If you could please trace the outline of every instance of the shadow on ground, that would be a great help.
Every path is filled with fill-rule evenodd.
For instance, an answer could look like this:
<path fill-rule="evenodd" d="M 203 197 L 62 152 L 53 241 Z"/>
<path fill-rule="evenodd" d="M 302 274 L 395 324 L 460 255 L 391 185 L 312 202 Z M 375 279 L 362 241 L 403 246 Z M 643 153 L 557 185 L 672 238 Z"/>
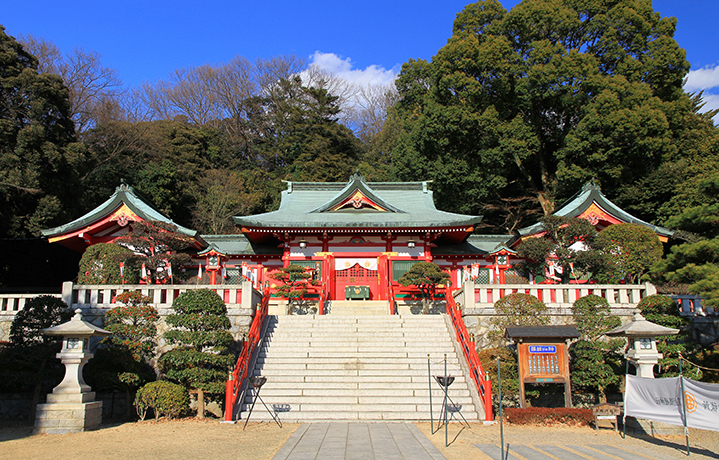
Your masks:
<path fill-rule="evenodd" d="M 685 438 L 681 438 L 681 441 L 671 440 L 654 437 L 648 435 L 627 433 L 626 436 L 646 442 L 654 445 L 674 449 L 677 453 L 686 454 L 687 451 L 686 444 L 683 442 Z M 689 441 L 690 454 L 700 454 L 710 458 L 719 459 L 719 453 L 706 449 L 697 447 L 692 445 L 692 438 L 690 434 Z"/>

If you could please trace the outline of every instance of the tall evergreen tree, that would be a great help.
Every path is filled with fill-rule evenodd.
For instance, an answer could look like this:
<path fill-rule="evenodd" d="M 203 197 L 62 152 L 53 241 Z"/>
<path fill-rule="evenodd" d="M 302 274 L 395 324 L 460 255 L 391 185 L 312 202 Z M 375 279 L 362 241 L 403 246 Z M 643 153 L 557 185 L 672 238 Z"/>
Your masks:
<path fill-rule="evenodd" d="M 508 13 L 497 0 L 483 0 L 467 6 L 455 19 L 452 36 L 431 62 L 411 60 L 404 65 L 397 84 L 401 99 L 394 109 L 402 127 L 391 158 L 397 174 L 402 180 L 419 177 L 434 179 L 435 196 L 441 208 L 469 213 L 485 212 L 485 220 L 492 227 L 503 224 L 510 231 L 535 219 L 530 212 L 538 207 L 547 215 L 553 211 L 556 200 L 574 194 L 582 184 L 595 177 L 609 196 L 621 196 L 623 188 L 643 180 L 665 162 L 678 161 L 687 151 L 680 152 L 675 142 L 686 139 L 687 119 L 693 113 L 692 103 L 681 87 L 689 66 L 684 53 L 673 38 L 677 21 L 673 18 L 661 18 L 648 1 L 634 0 L 524 0 Z"/>
<path fill-rule="evenodd" d="M 0 236 L 27 237 L 59 221 L 68 205 L 72 206 L 77 183 L 72 169 L 64 150 L 74 139 L 74 127 L 69 113 L 68 91 L 57 76 L 38 73 L 36 58 L 25 51 L 21 45 L 0 26 Z"/>

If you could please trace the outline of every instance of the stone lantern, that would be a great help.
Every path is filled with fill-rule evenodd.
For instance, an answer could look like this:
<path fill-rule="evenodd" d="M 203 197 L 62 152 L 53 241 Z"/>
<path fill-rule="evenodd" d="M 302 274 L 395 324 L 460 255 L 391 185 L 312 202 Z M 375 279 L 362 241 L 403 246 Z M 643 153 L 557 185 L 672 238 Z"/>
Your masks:
<path fill-rule="evenodd" d="M 637 309 L 631 322 L 607 332 L 605 335 L 612 337 L 626 337 L 629 343 L 629 348 L 624 357 L 629 360 L 635 367 L 637 371 L 637 377 L 654 378 L 653 368 L 663 356 L 656 348 L 656 337 L 661 336 L 674 335 L 678 334 L 679 330 L 662 326 L 646 320 Z"/>
<path fill-rule="evenodd" d="M 63 337 L 62 350 L 56 355 L 66 367 L 64 379 L 47 397 L 47 404 L 38 404 L 36 414 L 35 433 L 61 434 L 89 430 L 98 427 L 102 420 L 102 401 L 94 401 L 96 395 L 84 381 L 82 373 L 84 365 L 94 356 L 89 351 L 90 338 L 110 335 L 110 332 L 95 326 L 83 320 L 81 310 L 77 309 L 73 318 L 68 322 L 52 327 L 40 330 L 43 334 Z"/>

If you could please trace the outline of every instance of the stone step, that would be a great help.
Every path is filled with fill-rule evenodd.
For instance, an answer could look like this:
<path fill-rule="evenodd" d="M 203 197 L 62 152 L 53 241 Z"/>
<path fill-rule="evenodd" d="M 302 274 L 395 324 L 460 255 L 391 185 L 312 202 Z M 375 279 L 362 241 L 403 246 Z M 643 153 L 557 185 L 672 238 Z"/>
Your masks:
<path fill-rule="evenodd" d="M 351 404 L 368 405 L 380 405 L 385 404 L 390 405 L 429 404 L 429 396 L 420 397 L 413 395 L 380 395 L 368 394 L 324 395 L 297 395 L 279 392 L 274 394 L 265 393 L 264 388 L 260 393 L 265 402 L 271 401 L 297 405 L 316 405 L 320 404 L 333 405 L 347 405 Z M 454 403 L 468 405 L 472 404 L 472 400 L 470 396 L 455 395 L 449 394 Z M 437 395 L 433 394 L 433 403 L 441 404 L 443 400 L 438 391 Z M 252 402 L 252 398 L 248 393 L 245 402 Z"/>
<path fill-rule="evenodd" d="M 270 337 L 263 342 L 269 342 L 278 345 L 284 344 L 302 346 L 303 344 L 316 343 L 336 344 L 340 345 L 346 342 L 348 345 L 363 344 L 382 346 L 385 344 L 413 344 L 419 347 L 430 349 L 436 344 L 446 345 L 452 343 L 447 337 L 417 337 L 413 336 L 391 337 L 384 338 L 380 335 L 368 335 L 361 337 L 312 337 L 308 338 L 290 337 Z"/>
<path fill-rule="evenodd" d="M 442 324 L 444 320 L 442 315 L 420 315 L 414 316 L 384 315 L 362 315 L 355 318 L 343 316 L 321 315 L 285 315 L 283 316 L 274 316 L 272 320 L 272 324 L 299 323 L 308 323 L 316 325 L 340 324 L 365 324 L 369 323 L 380 324 Z"/>
<path fill-rule="evenodd" d="M 330 370 L 342 368 L 342 370 L 382 370 L 395 371 L 400 373 L 406 370 L 414 370 L 420 368 L 423 372 L 427 372 L 426 366 L 422 366 L 422 363 L 410 363 L 405 361 L 387 362 L 368 362 L 361 360 L 347 360 L 342 363 L 328 363 L 323 360 L 306 362 L 290 362 L 270 360 L 259 364 L 255 367 L 264 373 L 268 370 L 282 369 L 285 370 Z"/>
<path fill-rule="evenodd" d="M 304 386 L 302 388 L 292 387 L 283 387 L 278 383 L 272 386 L 268 383 L 263 386 L 260 393 L 263 399 L 267 396 L 308 397 L 316 397 L 329 398 L 328 393 L 333 397 L 382 397 L 405 398 L 423 398 L 428 400 L 429 396 L 429 390 L 425 387 L 424 389 L 414 388 L 401 388 L 397 389 L 377 388 L 362 389 L 354 388 L 326 388 L 320 387 L 308 388 Z M 450 388 L 449 397 L 457 403 L 472 404 L 469 389 L 456 389 Z M 444 394 L 443 390 L 438 387 L 432 390 L 433 401 L 436 398 L 443 398 Z M 459 398 L 470 398 L 461 400 Z M 248 393 L 248 398 L 251 398 Z"/>
<path fill-rule="evenodd" d="M 384 334 L 380 331 L 371 331 L 373 332 L 333 333 L 318 333 L 302 335 L 288 334 L 269 334 L 266 336 L 268 340 L 277 342 L 284 341 L 306 341 L 310 340 L 342 342 L 345 341 L 372 341 L 380 343 L 388 341 L 407 340 L 412 340 L 422 342 L 438 340 L 451 343 L 450 339 L 445 335 L 434 331 L 414 333 L 410 332 L 389 332 Z"/>
<path fill-rule="evenodd" d="M 335 341 L 327 339 L 295 340 L 266 340 L 262 342 L 262 348 L 280 349 L 293 348 L 313 348 L 315 351 L 324 349 L 328 351 L 339 350 L 373 352 L 409 351 L 418 353 L 429 354 L 436 356 L 441 356 L 454 350 L 452 342 L 446 339 L 442 340 L 435 340 L 428 344 L 428 340 L 420 340 L 412 338 L 405 338 L 384 341 L 372 340 Z"/>
<path fill-rule="evenodd" d="M 428 402 L 401 402 L 399 403 L 391 398 L 385 398 L 387 402 L 354 403 L 350 402 L 344 403 L 340 402 L 334 403 L 321 402 L 315 403 L 296 403 L 271 397 L 263 397 L 262 398 L 267 406 L 272 408 L 272 405 L 289 405 L 289 410 L 317 412 L 337 411 L 342 412 L 363 412 L 367 413 L 372 412 L 426 412 L 429 419 L 430 406 Z M 438 415 L 442 407 L 442 401 L 433 401 L 432 408 L 434 413 Z M 463 405 L 461 406 L 469 412 L 473 408 Z M 249 407 L 251 403 L 245 402 L 244 405 Z M 259 409 L 256 404 L 255 410 Z M 475 410 L 475 419 L 477 418 Z M 468 418 L 465 412 L 465 418 Z"/>
<path fill-rule="evenodd" d="M 420 412 L 414 411 L 410 412 L 388 411 L 390 410 L 370 412 L 350 411 L 343 412 L 333 411 L 309 411 L 306 409 L 300 413 L 296 409 L 290 408 L 289 412 L 278 412 L 278 418 L 284 423 L 299 423 L 315 421 L 337 420 L 348 421 L 361 421 L 370 422 L 375 421 L 398 422 L 428 421 L 431 420 L 429 411 L 425 412 Z M 256 406 L 250 418 L 251 421 L 264 421 L 271 422 L 272 419 L 268 412 L 261 406 Z M 464 417 L 468 420 L 477 420 L 476 411 L 463 408 L 461 412 Z M 440 412 L 438 410 L 433 413 L 433 418 L 436 422 Z M 247 414 L 245 411 L 242 416 L 247 418 Z M 248 410 L 248 407 L 242 410 Z M 455 420 L 460 418 L 456 416 Z"/>
<path fill-rule="evenodd" d="M 322 351 L 315 352 L 311 351 L 299 351 L 283 353 L 278 353 L 273 350 L 269 355 L 266 350 L 259 353 L 257 363 L 274 362 L 301 363 L 320 362 L 334 364 L 343 364 L 358 359 L 362 362 L 375 363 L 389 363 L 399 361 L 397 360 L 415 365 L 427 365 L 427 361 L 426 357 L 416 356 L 412 356 L 407 353 L 380 353 L 376 354 L 368 353 L 363 354 L 357 353 L 353 354 L 351 358 L 341 353 L 337 353 Z M 448 364 L 456 365 L 460 362 L 456 356 L 447 357 Z"/>
<path fill-rule="evenodd" d="M 376 377 L 408 376 L 413 377 L 427 378 L 427 372 L 426 368 L 406 369 L 399 370 L 394 368 L 386 369 L 369 369 L 365 368 L 361 369 L 340 369 L 335 366 L 334 368 L 322 369 L 299 369 L 277 368 L 268 367 L 264 368 L 257 368 L 255 375 L 273 376 L 293 374 L 303 376 L 310 376 L 324 377 L 328 376 L 343 377 L 359 376 Z"/>
<path fill-rule="evenodd" d="M 355 376 L 325 375 L 287 374 L 275 375 L 271 376 L 266 385 L 272 382 L 292 384 L 296 386 L 301 384 L 303 388 L 313 388 L 317 387 L 336 388 L 373 388 L 377 389 L 386 388 L 393 388 L 398 385 L 407 388 L 427 388 L 429 379 L 426 373 L 423 375 L 369 375 Z M 464 375 L 456 375 L 454 384 L 452 388 L 466 383 Z"/>

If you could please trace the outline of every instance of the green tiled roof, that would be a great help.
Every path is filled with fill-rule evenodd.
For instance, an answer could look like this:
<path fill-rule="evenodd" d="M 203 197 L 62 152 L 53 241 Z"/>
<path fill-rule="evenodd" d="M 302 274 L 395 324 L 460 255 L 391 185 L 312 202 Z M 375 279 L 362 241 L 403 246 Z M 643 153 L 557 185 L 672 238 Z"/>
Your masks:
<path fill-rule="evenodd" d="M 481 216 L 474 216 L 451 213 L 437 210 L 434 204 L 432 193 L 427 187 L 427 182 L 379 183 L 365 182 L 360 175 L 355 175 L 346 183 L 323 183 L 289 182 L 286 190 L 282 192 L 280 208 L 276 211 L 251 216 L 235 217 L 235 222 L 238 226 L 282 229 L 291 227 L 314 228 L 415 228 L 473 226 L 481 221 Z M 373 209 L 344 209 L 332 211 L 331 209 L 349 197 L 358 190 L 387 211 L 380 211 Z"/>
<path fill-rule="evenodd" d="M 91 211 L 79 218 L 69 223 L 53 228 L 42 230 L 43 237 L 52 237 L 66 233 L 73 232 L 88 226 L 110 214 L 122 205 L 123 203 L 138 216 L 144 220 L 151 221 L 160 221 L 177 226 L 178 232 L 188 236 L 199 238 L 198 232 L 178 225 L 158 211 L 137 194 L 131 186 L 124 183 L 117 187 L 113 195 L 106 201 Z"/>
<path fill-rule="evenodd" d="M 197 255 L 203 255 L 213 249 L 221 254 L 234 255 L 282 255 L 283 249 L 274 244 L 256 244 L 252 242 L 243 234 L 231 234 L 227 235 L 202 235 L 202 238 L 210 245 Z"/>
<path fill-rule="evenodd" d="M 507 242 L 512 239 L 512 235 L 485 235 L 473 234 L 468 237 L 466 241 L 458 244 L 438 244 L 436 248 L 432 250 L 433 255 L 437 256 L 452 255 L 488 255 L 498 251 L 502 248 L 506 248 Z"/>
<path fill-rule="evenodd" d="M 667 237 L 671 237 L 674 233 L 672 230 L 651 224 L 635 217 L 620 208 L 609 200 L 594 183 L 591 182 L 584 185 L 581 191 L 567 201 L 557 210 L 553 214 L 558 216 L 575 217 L 579 215 L 589 207 L 594 202 L 608 213 L 625 223 L 630 223 L 639 224 L 648 227 L 658 235 Z M 543 231 L 543 224 L 540 222 L 528 227 L 518 230 L 520 237 L 537 233 Z"/>

